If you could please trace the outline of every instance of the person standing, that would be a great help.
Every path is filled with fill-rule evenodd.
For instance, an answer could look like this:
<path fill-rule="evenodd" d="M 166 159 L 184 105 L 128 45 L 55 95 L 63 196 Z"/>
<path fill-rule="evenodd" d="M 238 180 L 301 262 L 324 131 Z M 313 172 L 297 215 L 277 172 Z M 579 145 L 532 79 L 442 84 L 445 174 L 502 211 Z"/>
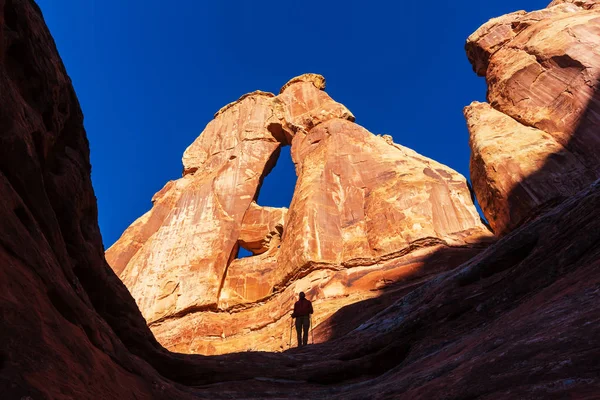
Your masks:
<path fill-rule="evenodd" d="M 294 309 L 291 317 L 296 319 L 295 324 L 297 333 L 298 347 L 304 346 L 308 344 L 308 336 L 310 325 L 310 316 L 313 312 L 312 302 L 307 299 L 304 292 L 299 292 L 299 299 L 294 305 Z"/>

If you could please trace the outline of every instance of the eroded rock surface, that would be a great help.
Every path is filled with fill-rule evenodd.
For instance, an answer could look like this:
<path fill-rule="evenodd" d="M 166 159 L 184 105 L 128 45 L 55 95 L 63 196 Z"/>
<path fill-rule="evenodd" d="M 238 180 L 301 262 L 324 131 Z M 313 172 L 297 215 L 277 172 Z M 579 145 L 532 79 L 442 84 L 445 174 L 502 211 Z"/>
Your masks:
<path fill-rule="evenodd" d="M 406 252 L 410 245 L 428 239 L 442 243 L 462 245 L 471 237 L 474 241 L 487 233 L 473 205 L 464 177 L 447 167 L 381 137 L 375 136 L 360 126 L 347 120 L 333 119 L 319 125 L 305 134 L 296 135 L 292 143 L 292 156 L 300 171 L 296 188 L 290 209 L 280 261 L 294 270 L 312 263 L 324 263 L 336 265 L 371 265 L 383 258 L 391 258 Z"/>
<path fill-rule="evenodd" d="M 485 215 L 496 232 L 502 234 L 511 230 L 549 204 L 554 204 L 584 188 L 600 176 L 600 136 L 597 131 L 600 120 L 600 95 L 597 90 L 600 76 L 600 12 L 597 1 L 555 1 L 546 9 L 529 13 L 519 12 L 491 20 L 469 37 L 466 47 L 469 58 L 476 72 L 485 77 L 488 85 L 488 100 L 490 107 L 474 104 L 465 110 L 471 137 L 472 150 L 471 175 L 475 192 Z"/>
<path fill-rule="evenodd" d="M 278 124 L 278 119 L 273 115 L 271 104 L 273 95 L 257 92 L 244 97 L 237 102 L 221 110 L 200 136 L 184 153 L 184 177 L 167 185 L 154 199 L 153 209 L 134 223 L 118 242 L 107 251 L 107 259 L 111 264 L 116 260 L 115 270 L 122 270 L 121 277 L 132 293 L 148 322 L 196 308 L 215 308 L 229 262 L 236 256 L 245 212 L 254 200 L 264 171 L 275 161 L 282 138 L 268 130 L 272 124 Z M 122 242 L 129 244 L 133 249 L 123 246 Z M 126 260 L 122 254 L 131 256 Z"/>
<path fill-rule="evenodd" d="M 299 77 L 286 91 L 284 100 L 269 93 L 258 91 L 242 96 L 239 100 L 222 108 L 198 138 L 185 152 L 183 157 L 184 175 L 181 179 L 170 183 L 153 198 L 153 209 L 136 221 L 107 252 L 107 259 L 130 289 L 148 323 L 198 310 L 216 310 L 224 287 L 225 304 L 231 304 L 232 289 L 240 287 L 237 280 L 228 278 L 227 269 L 235 258 L 240 245 L 258 254 L 267 250 L 273 236 L 280 236 L 283 214 L 279 215 L 279 222 L 271 220 L 277 212 L 258 211 L 254 202 L 263 177 L 269 172 L 278 157 L 280 148 L 292 133 L 287 121 L 294 124 L 294 129 L 304 129 L 306 119 L 318 114 L 317 118 L 352 117 L 347 109 L 319 90 L 313 82 L 314 78 L 310 74 L 306 79 Z M 233 274 L 267 270 L 274 254 L 270 253 L 261 258 L 261 263 L 238 261 L 233 267 Z M 270 279 L 266 277 L 250 289 L 251 295 L 240 297 L 255 300 L 272 292 L 273 286 L 264 286 Z M 291 98 L 299 100 L 300 108 L 283 105 Z M 248 265 L 249 271 L 239 270 L 239 265 Z"/>
<path fill-rule="evenodd" d="M 537 214 L 537 208 L 547 204 L 549 200 L 560 201 L 575 193 L 594 179 L 594 175 L 578 158 L 575 154 L 567 150 L 551 135 L 541 130 L 523 125 L 506 115 L 494 109 L 487 103 L 474 103 L 464 109 L 470 133 L 471 158 L 470 167 L 472 183 L 478 195 L 478 201 L 495 231 L 501 234 L 513 229 L 520 223 Z"/>
<path fill-rule="evenodd" d="M 433 272 L 407 255 L 421 248 L 421 261 L 442 247 L 465 248 L 464 254 L 473 255 L 483 239 L 491 236 L 475 210 L 465 179 L 447 167 L 394 143 L 390 137 L 377 137 L 353 122 L 355 116 L 324 93 L 325 81 L 321 75 L 306 74 L 288 81 L 277 97 L 257 90 L 222 108 L 200 136 L 184 153 L 184 178 L 169 184 L 154 197 L 154 209 L 134 223 L 107 252 L 107 257 L 131 291 L 157 338 L 169 348 L 181 352 L 211 354 L 249 350 L 279 350 L 283 348 L 286 317 L 299 291 L 307 291 L 320 310 L 315 325 L 324 321 L 342 306 L 373 297 L 394 283 L 419 281 Z M 261 179 L 271 169 L 280 146 L 290 144 L 299 179 L 289 211 L 255 204 Z M 234 259 L 239 246 L 252 252 L 254 257 Z M 466 259 L 461 255 L 445 264 L 448 270 Z M 126 257 L 130 256 L 125 269 L 121 264 Z M 143 241 L 140 232 L 150 235 Z M 164 213 L 166 204 L 173 211 Z"/>
<path fill-rule="evenodd" d="M 262 207 L 252 202 L 250 206 L 245 212 L 239 237 L 240 246 L 256 255 L 264 253 L 279 246 L 287 213 L 287 208 Z"/>

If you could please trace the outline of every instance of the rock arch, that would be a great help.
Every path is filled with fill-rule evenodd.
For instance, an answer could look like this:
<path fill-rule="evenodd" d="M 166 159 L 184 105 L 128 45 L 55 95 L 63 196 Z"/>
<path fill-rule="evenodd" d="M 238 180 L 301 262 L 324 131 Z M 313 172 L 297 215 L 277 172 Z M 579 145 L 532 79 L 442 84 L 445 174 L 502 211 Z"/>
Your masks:
<path fill-rule="evenodd" d="M 408 268 L 402 263 L 421 251 L 421 257 L 441 246 L 467 247 L 468 239 L 490 236 L 474 208 L 464 177 L 447 167 L 394 143 L 389 136 L 376 136 L 355 123 L 351 111 L 324 93 L 325 79 L 318 74 L 306 74 L 288 81 L 278 95 L 259 91 L 248 94 L 219 110 L 200 136 L 186 150 L 183 157 L 184 173 L 181 179 L 169 183 L 153 199 L 153 209 L 136 221 L 106 253 L 106 258 L 128 287 L 158 339 L 167 347 L 176 351 L 211 354 L 251 349 L 276 350 L 281 346 L 281 325 L 299 290 L 307 291 L 320 307 L 319 324 L 343 305 L 373 296 L 388 283 L 416 277 L 423 273 L 419 268 Z M 280 148 L 289 144 L 298 179 L 290 209 L 262 207 L 255 203 L 261 183 L 276 161 Z M 236 259 L 240 245 L 253 252 L 254 256 Z"/>

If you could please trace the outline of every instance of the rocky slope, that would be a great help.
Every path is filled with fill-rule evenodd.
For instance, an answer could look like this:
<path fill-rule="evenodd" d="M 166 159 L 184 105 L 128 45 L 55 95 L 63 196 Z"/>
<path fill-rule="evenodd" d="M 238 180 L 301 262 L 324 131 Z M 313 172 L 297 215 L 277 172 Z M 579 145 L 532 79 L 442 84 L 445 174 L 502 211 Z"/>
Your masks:
<path fill-rule="evenodd" d="M 597 89 L 600 72 L 600 14 L 596 1 L 554 1 L 547 9 L 526 13 L 522 11 L 490 20 L 468 38 L 466 47 L 468 56 L 476 73 L 485 77 L 488 85 L 488 103 L 474 103 L 464 110 L 469 127 L 472 152 L 471 163 L 471 178 L 475 192 L 487 219 L 497 234 L 505 234 L 547 206 L 561 201 L 585 187 L 600 177 L 600 137 L 597 132 L 600 121 L 600 96 Z"/>
<path fill-rule="evenodd" d="M 253 92 L 222 108 L 183 156 L 184 177 L 168 184 L 153 198 L 154 208 L 135 222 L 106 253 L 107 259 L 129 289 L 158 340 L 170 350 L 188 353 L 215 354 L 247 350 L 280 350 L 288 346 L 289 313 L 299 291 L 306 291 L 319 311 L 313 324 L 317 327 L 342 307 L 378 295 L 396 286 L 411 285 L 432 274 L 455 267 L 476 252 L 490 234 L 478 216 L 464 178 L 451 169 L 392 142 L 390 137 L 376 136 L 354 123 L 354 115 L 324 92 L 325 80 L 321 75 L 305 74 L 286 83 L 278 96 L 263 92 Z M 290 144 L 298 180 L 289 210 L 265 208 L 255 203 L 262 180 L 276 160 L 280 146 Z M 458 248 L 441 264 L 423 266 L 423 260 L 444 246 Z M 234 259 L 240 246 L 255 253 L 254 257 Z"/>
<path fill-rule="evenodd" d="M 0 391 L 3 399 L 137 399 L 250 398 L 405 399 L 526 398 L 596 398 L 600 390 L 597 350 L 600 346 L 600 186 L 597 182 L 518 227 L 465 263 L 448 272 L 445 260 L 457 260 L 457 252 L 468 258 L 464 248 L 448 246 L 428 247 L 407 253 L 421 268 L 436 270 L 435 278 L 414 286 L 402 281 L 375 296 L 338 309 L 316 334 L 337 339 L 282 353 L 247 352 L 209 357 L 171 353 L 157 343 L 129 292 L 104 260 L 90 175 L 89 151 L 78 102 L 38 8 L 30 0 L 0 0 L 0 273 Z M 258 207 L 250 202 L 240 226 L 240 238 L 260 256 L 273 250 L 286 212 Z M 597 2 L 586 1 L 573 2 L 593 10 Z M 135 235 L 149 236 L 145 230 L 140 224 Z M 360 281 L 349 275 L 347 288 Z M 359 271 L 353 267 L 335 273 Z"/>

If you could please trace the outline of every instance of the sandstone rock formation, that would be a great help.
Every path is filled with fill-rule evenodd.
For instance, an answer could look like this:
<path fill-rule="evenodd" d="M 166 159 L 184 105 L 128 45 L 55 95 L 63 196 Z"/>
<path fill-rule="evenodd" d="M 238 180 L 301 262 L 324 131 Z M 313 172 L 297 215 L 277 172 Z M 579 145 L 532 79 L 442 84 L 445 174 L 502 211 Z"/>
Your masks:
<path fill-rule="evenodd" d="M 222 108 L 200 136 L 186 151 L 183 158 L 184 178 L 169 183 L 153 198 L 154 208 L 135 222 L 121 240 L 107 251 L 107 259 L 129 287 L 149 323 L 199 309 L 216 310 L 223 286 L 229 289 L 223 294 L 229 306 L 232 284 L 226 271 L 237 255 L 240 244 L 253 251 L 251 231 L 274 229 L 270 220 L 261 220 L 254 205 L 262 178 L 269 172 L 278 156 L 279 148 L 286 140 L 283 104 L 281 99 L 269 93 L 257 91 L 244 96 L 237 101 Z M 288 91 L 301 98 L 299 105 L 286 113 L 299 113 L 288 120 L 299 128 L 306 122 L 301 119 L 320 113 L 315 119 L 326 116 L 351 118 L 351 114 L 342 106 L 317 89 L 312 80 L 299 80 Z M 272 293 L 272 286 L 259 284 L 246 290 L 252 291 L 251 302 Z M 240 264 L 253 266 L 257 273 L 271 268 L 262 258 L 260 263 L 238 262 L 233 269 L 233 278 L 237 283 L 236 272 Z"/>
<path fill-rule="evenodd" d="M 392 283 L 418 280 L 433 272 L 421 263 L 440 247 L 463 247 L 466 254 L 474 255 L 471 244 L 490 236 L 475 210 L 464 178 L 447 167 L 392 142 L 390 137 L 377 137 L 353 122 L 355 116 L 323 92 L 325 81 L 321 75 L 306 74 L 288 81 L 278 96 L 261 92 L 251 93 L 222 108 L 200 136 L 184 153 L 184 178 L 171 183 L 155 196 L 153 210 L 136 221 L 107 252 L 107 259 L 129 288 L 159 341 L 168 348 L 179 352 L 209 354 L 248 350 L 282 350 L 287 315 L 299 290 L 309 291 L 320 311 L 314 323 L 321 323 L 341 307 L 374 296 Z M 272 167 L 280 146 L 292 145 L 292 156 L 298 175 L 298 181 L 289 211 L 258 206 L 255 202 L 262 179 Z M 254 258 L 235 259 L 239 245 L 253 252 Z M 448 270 L 466 257 L 460 256 L 445 263 Z M 429 249 L 410 256 L 406 255 L 423 248 Z"/>
<path fill-rule="evenodd" d="M 600 12 L 597 1 L 553 1 L 548 9 L 528 13 L 518 12 L 491 20 L 469 37 L 466 47 L 469 58 L 478 75 L 485 76 L 488 86 L 488 105 L 475 103 L 464 110 L 468 123 L 472 150 L 471 167 L 471 178 L 475 192 L 485 215 L 496 233 L 503 234 L 513 229 L 548 205 L 554 204 L 584 188 L 600 176 L 600 136 L 597 131 L 600 120 L 600 95 L 597 88 L 600 75 Z"/>
<path fill-rule="evenodd" d="M 280 261 L 293 270 L 314 263 L 325 263 L 335 265 L 371 265 L 384 258 L 389 259 L 406 253 L 411 246 L 425 240 L 455 245 L 460 245 L 486 234 L 472 203 L 464 177 L 447 167 L 381 137 L 377 137 L 358 125 L 342 119 L 332 119 L 317 126 L 305 134 L 297 134 L 292 141 L 292 156 L 299 172 L 298 181 L 290 209 Z"/>
<path fill-rule="evenodd" d="M 245 212 L 239 238 L 240 246 L 252 252 L 254 255 L 261 254 L 279 247 L 287 213 L 287 208 L 260 207 L 254 201 Z"/>
<path fill-rule="evenodd" d="M 282 353 L 247 352 L 210 357 L 169 353 L 156 342 L 128 291 L 104 260 L 90 176 L 89 149 L 76 96 L 38 8 L 30 0 L 0 0 L 0 383 L 1 399 L 222 399 L 239 398 L 400 399 L 463 398 L 595 398 L 600 391 L 597 369 L 600 332 L 600 181 L 518 228 L 484 250 L 445 246 L 419 248 L 403 257 L 380 262 L 388 267 L 358 267 L 311 272 L 339 274 L 319 291 L 343 289 L 365 294 L 364 287 L 387 287 L 371 297 L 351 304 L 339 297 L 341 307 L 315 330 L 315 341 L 334 340 Z M 250 201 L 248 218 L 242 219 L 240 235 L 255 239 L 267 232 L 259 254 L 249 259 L 268 255 L 276 247 L 281 210 L 262 210 Z M 170 203 L 163 197 L 175 188 L 171 182 L 156 197 L 153 211 L 131 228 L 130 244 L 135 244 L 157 225 L 161 226 Z M 401 281 L 398 276 L 419 269 L 422 279 Z M 448 261 L 465 264 L 448 271 Z M 191 313 L 182 318 L 193 317 L 209 313 Z M 126 267 L 128 254 L 119 262 Z"/>
<path fill-rule="evenodd" d="M 271 111 L 272 95 L 259 92 L 255 92 L 222 109 L 195 143 L 188 148 L 184 155 L 184 177 L 169 184 L 154 197 L 154 209 L 133 224 L 130 234 L 123 237 L 135 248 L 131 250 L 118 244 L 114 251 L 109 249 L 107 259 L 112 266 L 115 257 L 115 269 L 122 269 L 121 277 L 129 288 L 148 322 L 200 308 L 215 308 L 224 279 L 227 266 L 237 255 L 239 236 L 245 212 L 255 198 L 263 173 L 273 161 L 281 138 L 269 130 L 278 121 Z M 127 254 L 127 260 L 119 252 Z"/>
<path fill-rule="evenodd" d="M 485 215 L 498 234 L 503 234 L 537 213 L 537 208 L 554 201 L 559 201 L 575 193 L 591 181 L 595 177 L 573 153 L 567 150 L 549 134 L 541 130 L 521 124 L 505 114 L 494 109 L 487 103 L 474 103 L 464 110 L 470 132 L 471 160 L 470 166 L 472 182 Z"/>

